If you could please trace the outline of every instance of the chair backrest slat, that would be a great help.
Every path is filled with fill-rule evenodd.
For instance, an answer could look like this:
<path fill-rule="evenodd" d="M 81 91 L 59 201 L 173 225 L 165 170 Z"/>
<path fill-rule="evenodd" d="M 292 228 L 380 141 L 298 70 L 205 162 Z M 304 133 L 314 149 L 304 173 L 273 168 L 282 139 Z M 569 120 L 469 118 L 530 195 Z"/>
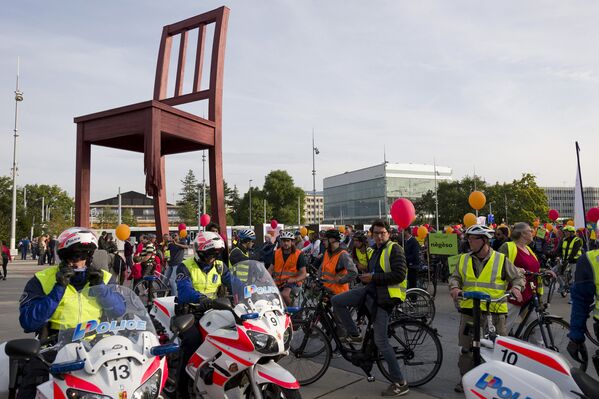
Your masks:
<path fill-rule="evenodd" d="M 180 35 L 180 41 L 178 62 L 176 79 L 174 96 L 176 97 L 181 95 L 182 93 L 184 79 L 186 55 L 188 34 L 188 31 L 183 31 Z"/>
<path fill-rule="evenodd" d="M 204 52 L 204 41 L 206 34 L 206 25 L 202 24 L 199 28 L 198 35 L 196 55 L 196 61 L 195 65 L 194 76 L 193 91 L 201 91 L 201 81 L 203 64 Z"/>

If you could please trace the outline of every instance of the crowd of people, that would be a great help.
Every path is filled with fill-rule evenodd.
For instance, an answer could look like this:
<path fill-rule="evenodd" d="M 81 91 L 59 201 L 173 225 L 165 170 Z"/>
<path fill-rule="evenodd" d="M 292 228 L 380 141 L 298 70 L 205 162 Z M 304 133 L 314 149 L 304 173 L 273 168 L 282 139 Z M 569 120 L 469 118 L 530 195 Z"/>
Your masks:
<path fill-rule="evenodd" d="M 389 316 L 395 306 L 405 300 L 407 289 L 415 285 L 415 277 L 421 265 L 426 247 L 413 236 L 411 229 L 395 230 L 384 219 L 373 220 L 369 231 L 355 230 L 352 226 L 302 234 L 298 231 L 281 231 L 274 237 L 267 234 L 260 248 L 255 248 L 256 235 L 252 229 L 235 230 L 230 250 L 221 237 L 219 225 L 212 223 L 193 240 L 178 233 L 164 234 L 160 239 L 154 234 L 141 235 L 138 242 L 126 240 L 122 256 L 111 233 L 103 232 L 98 239 L 90 230 L 78 227 L 66 230 L 58 237 L 39 237 L 37 247 L 58 254 L 60 261 L 54 266 L 54 256 L 46 257 L 51 266 L 38 272 L 27 284 L 20 302 L 20 321 L 25 331 L 45 334 L 60 327 L 56 314 L 69 311 L 68 294 L 88 286 L 115 283 L 125 284 L 128 278 L 134 285 L 145 276 L 159 274 L 169 282 L 171 294 L 177 296 L 178 310 L 183 312 L 187 304 L 199 304 L 207 310 L 216 298 L 232 290 L 232 286 L 246 280 L 248 271 L 245 260 L 258 260 L 264 263 L 281 293 L 281 297 L 288 306 L 293 304 L 294 296 L 308 275 L 315 273 L 332 295 L 331 303 L 336 316 L 346 332 L 344 341 L 353 344 L 362 340 L 349 309 L 364 302 L 373 316 L 374 342 L 388 364 L 392 382 L 382 396 L 399 396 L 410 391 L 387 337 Z M 598 290 L 594 277 L 599 275 L 599 251 L 587 248 L 588 243 L 570 226 L 560 226 L 543 238 L 527 223 L 517 223 L 510 227 L 500 226 L 494 229 L 481 225 L 453 229 L 450 233 L 459 235 L 460 260 L 448 279 L 449 293 L 458 305 L 460 316 L 458 344 L 461 349 L 458 365 L 461 376 L 474 367 L 471 347 L 472 300 L 458 300 L 463 292 L 482 291 L 494 299 L 502 297 L 506 291 L 512 293 L 512 299 L 482 310 L 489 313 L 498 334 L 506 335 L 517 323 L 519 313 L 534 295 L 525 271 L 538 272 L 548 265 L 547 259 L 560 258 L 564 267 L 570 267 L 575 280 L 571 292 L 572 310 L 569 352 L 576 358 L 583 356 L 585 322 Z M 181 368 L 199 346 L 202 339 L 196 328 L 181 334 Z M 39 367 L 30 367 L 24 382 L 39 381 L 41 371 Z M 2 245 L 4 275 L 6 279 L 6 264 L 11 258 L 6 246 Z M 599 332 L 599 305 L 595 305 L 594 315 Z M 186 374 L 179 369 L 179 383 L 186 384 Z M 464 389 L 458 381 L 454 389 L 460 393 Z M 25 247 L 31 243 L 24 238 L 20 243 Z M 563 267 L 549 273 L 563 274 Z"/>

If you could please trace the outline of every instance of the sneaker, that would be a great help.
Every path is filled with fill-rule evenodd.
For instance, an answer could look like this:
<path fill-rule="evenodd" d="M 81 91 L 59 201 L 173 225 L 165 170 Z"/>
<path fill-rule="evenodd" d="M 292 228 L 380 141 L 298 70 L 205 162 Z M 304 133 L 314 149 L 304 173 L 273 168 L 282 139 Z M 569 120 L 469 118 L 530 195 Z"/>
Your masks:
<path fill-rule="evenodd" d="M 347 343 L 359 343 L 362 341 L 362 337 L 359 335 L 348 335 L 344 337 L 343 336 L 343 341 Z"/>
<path fill-rule="evenodd" d="M 463 393 L 464 392 L 463 387 L 461 382 L 460 382 L 456 384 L 454 388 L 454 391 L 459 393 Z"/>
<path fill-rule="evenodd" d="M 392 397 L 401 396 L 406 394 L 409 392 L 409 388 L 407 382 L 405 381 L 402 383 L 394 383 L 390 384 L 388 388 L 380 394 L 384 397 Z"/>

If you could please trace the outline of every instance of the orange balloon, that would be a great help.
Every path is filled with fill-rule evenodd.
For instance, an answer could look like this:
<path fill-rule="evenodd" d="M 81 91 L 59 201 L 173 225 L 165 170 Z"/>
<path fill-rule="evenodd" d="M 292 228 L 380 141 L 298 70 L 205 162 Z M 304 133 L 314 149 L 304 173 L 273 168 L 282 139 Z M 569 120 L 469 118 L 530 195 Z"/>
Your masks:
<path fill-rule="evenodd" d="M 446 226 L 444 230 L 446 234 L 450 234 L 453 233 L 453 229 L 449 226 Z"/>
<path fill-rule="evenodd" d="M 545 227 L 548 232 L 551 232 L 554 228 L 552 224 L 551 223 L 547 223 Z"/>
<path fill-rule="evenodd" d="M 130 227 L 126 224 L 121 224 L 117 226 L 115 230 L 115 234 L 118 239 L 123 241 L 127 240 L 130 236 L 131 230 L 130 232 Z"/>
<path fill-rule="evenodd" d="M 471 207 L 476 210 L 479 210 L 483 208 L 486 202 L 486 198 L 484 194 L 482 192 L 478 191 L 473 191 L 469 196 L 468 201 Z"/>
<path fill-rule="evenodd" d="M 422 240 L 428 235 L 428 229 L 424 226 L 419 226 L 417 232 L 417 237 Z"/>
<path fill-rule="evenodd" d="M 463 220 L 465 226 L 468 227 L 469 227 L 476 224 L 477 220 L 476 221 L 476 216 L 472 213 L 468 213 L 464 215 Z"/>
<path fill-rule="evenodd" d="M 573 226 L 575 225 L 573 220 L 568 220 L 567 223 L 568 226 Z"/>
<path fill-rule="evenodd" d="M 179 232 L 179 236 L 182 238 L 186 238 L 187 236 L 187 230 L 182 230 Z"/>
<path fill-rule="evenodd" d="M 307 235 L 308 233 L 308 231 L 306 227 L 301 227 L 300 229 L 300 233 L 302 236 L 303 237 Z"/>
<path fill-rule="evenodd" d="M 537 219 L 535 219 L 533 223 L 533 226 L 536 228 L 538 228 L 540 224 L 540 221 Z"/>
<path fill-rule="evenodd" d="M 345 226 L 339 226 L 338 228 L 339 232 L 344 233 L 345 233 Z"/>

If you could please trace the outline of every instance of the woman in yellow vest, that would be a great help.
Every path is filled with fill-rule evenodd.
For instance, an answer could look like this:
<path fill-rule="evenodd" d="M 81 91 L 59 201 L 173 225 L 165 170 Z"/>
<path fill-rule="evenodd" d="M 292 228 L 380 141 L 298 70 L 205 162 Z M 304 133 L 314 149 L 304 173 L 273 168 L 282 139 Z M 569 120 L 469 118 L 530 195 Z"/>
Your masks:
<path fill-rule="evenodd" d="M 279 237 L 281 246 L 274 252 L 274 264 L 269 267 L 269 271 L 274 279 L 286 304 L 290 306 L 292 301 L 291 298 L 291 290 L 300 285 L 303 280 L 308 276 L 306 270 L 307 262 L 303 253 L 294 246 L 294 235 L 290 232 L 286 231 L 282 231 Z"/>
<path fill-rule="evenodd" d="M 473 225 L 466 230 L 465 235 L 471 251 L 461 255 L 457 267 L 449 279 L 449 288 L 451 296 L 455 302 L 462 291 L 474 291 L 487 293 L 493 300 L 502 296 L 511 284 L 511 291 L 518 301 L 522 300 L 521 291 L 524 285 L 524 279 L 516 268 L 504 254 L 494 251 L 489 244 L 494 232 L 489 227 L 482 225 Z M 468 330 L 473 321 L 472 313 L 473 301 L 469 299 L 460 301 L 460 323 L 458 340 L 461 350 L 458 365 L 462 376 L 473 368 L 474 364 L 470 347 L 472 340 Z M 488 310 L 485 302 L 481 304 L 481 311 L 491 313 L 496 330 L 499 335 L 507 335 L 506 324 L 506 318 L 508 310 L 507 302 L 493 303 Z M 461 381 L 453 388 L 457 392 L 463 392 Z M 483 329 L 485 329 L 487 317 L 482 318 Z"/>
<path fill-rule="evenodd" d="M 28 282 L 20 299 L 20 312 L 19 321 L 26 333 L 35 332 L 40 338 L 53 334 L 57 329 L 74 328 L 77 324 L 91 320 L 99 321 L 104 310 L 109 310 L 114 317 L 121 316 L 125 311 L 125 302 L 119 294 L 109 289 L 105 284 L 117 282 L 109 273 L 91 264 L 92 256 L 98 245 L 98 240 L 94 233 L 86 228 L 74 227 L 64 231 L 58 238 L 57 251 L 60 261 L 58 265 L 49 267 L 36 273 Z M 36 386 L 48 379 L 48 368 L 38 359 L 34 358 L 29 361 L 24 369 L 23 379 L 18 398 L 34 398 L 36 391 Z M 78 295 L 80 291 L 91 286 L 98 286 L 99 295 L 94 297 Z M 46 360 L 51 362 L 57 354 L 49 352 Z"/>
<path fill-rule="evenodd" d="M 368 245 L 368 237 L 364 231 L 356 231 L 353 237 L 353 243 L 351 251 L 352 257 L 355 264 L 360 272 L 368 272 L 368 264 L 374 250 Z"/>

